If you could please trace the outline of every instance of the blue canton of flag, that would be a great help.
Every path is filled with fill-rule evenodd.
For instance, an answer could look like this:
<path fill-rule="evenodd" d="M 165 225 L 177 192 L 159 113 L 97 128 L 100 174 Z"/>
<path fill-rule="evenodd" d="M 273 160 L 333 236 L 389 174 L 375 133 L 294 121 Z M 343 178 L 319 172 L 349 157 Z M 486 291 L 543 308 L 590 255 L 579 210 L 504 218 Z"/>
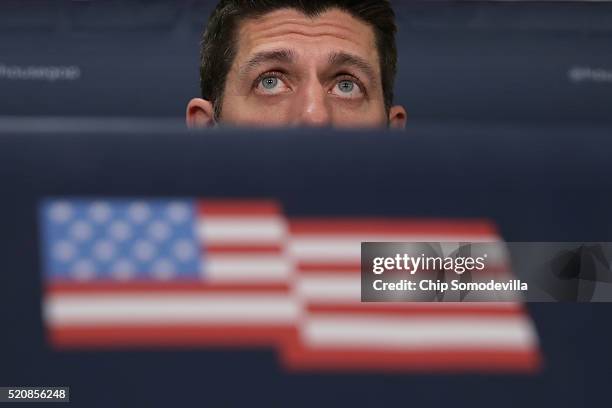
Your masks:
<path fill-rule="evenodd" d="M 43 206 L 43 226 L 46 236 L 44 242 L 45 263 L 49 277 L 54 280 L 166 280 L 176 278 L 195 279 L 199 278 L 204 252 L 200 248 L 196 235 L 196 212 L 193 200 L 152 200 L 145 202 L 123 200 L 101 201 L 73 200 L 69 201 L 52 201 Z"/>

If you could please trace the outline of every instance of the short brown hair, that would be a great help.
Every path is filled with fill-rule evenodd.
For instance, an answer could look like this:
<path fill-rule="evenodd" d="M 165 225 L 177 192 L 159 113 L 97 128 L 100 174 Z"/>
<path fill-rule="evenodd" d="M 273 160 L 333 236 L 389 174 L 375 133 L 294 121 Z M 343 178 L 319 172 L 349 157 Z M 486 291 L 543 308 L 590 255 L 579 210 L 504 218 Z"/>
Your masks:
<path fill-rule="evenodd" d="M 235 57 L 237 40 L 235 34 L 239 23 L 248 18 L 256 18 L 270 12 L 284 8 L 295 9 L 310 17 L 314 17 L 330 9 L 336 8 L 345 11 L 368 24 L 374 29 L 380 63 L 381 77 L 385 106 L 388 111 L 393 103 L 393 89 L 397 67 L 396 25 L 394 12 L 388 0 L 221 0 L 211 15 L 201 43 L 200 82 L 202 97 L 213 103 L 216 117 L 220 116 L 224 89 L 227 76 Z"/>

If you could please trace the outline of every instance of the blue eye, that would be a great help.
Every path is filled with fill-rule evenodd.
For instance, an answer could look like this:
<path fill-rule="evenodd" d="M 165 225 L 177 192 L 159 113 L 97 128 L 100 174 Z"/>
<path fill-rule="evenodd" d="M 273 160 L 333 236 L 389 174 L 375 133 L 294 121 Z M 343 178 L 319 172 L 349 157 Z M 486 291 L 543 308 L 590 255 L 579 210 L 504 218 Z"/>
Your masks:
<path fill-rule="evenodd" d="M 267 77 L 262 79 L 261 83 L 264 89 L 271 90 L 277 87 L 279 82 L 278 78 L 274 77 Z"/>
<path fill-rule="evenodd" d="M 335 84 L 331 92 L 335 96 L 349 100 L 355 100 L 363 98 L 366 95 L 360 84 L 357 80 L 347 79 L 340 79 Z"/>
<path fill-rule="evenodd" d="M 338 87 L 342 93 L 349 93 L 353 91 L 355 86 L 354 82 L 346 80 L 344 80 L 338 83 Z"/>

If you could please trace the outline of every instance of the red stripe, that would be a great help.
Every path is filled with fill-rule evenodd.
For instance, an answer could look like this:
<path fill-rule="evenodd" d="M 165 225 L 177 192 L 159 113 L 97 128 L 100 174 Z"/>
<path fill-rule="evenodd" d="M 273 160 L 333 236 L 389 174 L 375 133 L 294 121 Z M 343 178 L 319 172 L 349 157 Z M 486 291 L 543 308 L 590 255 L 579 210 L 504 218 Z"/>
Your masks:
<path fill-rule="evenodd" d="M 295 343 L 284 347 L 282 356 L 285 367 L 291 370 L 300 371 L 365 371 L 396 372 L 422 371 L 429 372 L 467 372 L 471 371 L 486 372 L 508 372 L 537 373 L 541 368 L 541 358 L 537 350 L 514 351 L 502 350 L 488 350 L 470 349 L 458 350 L 450 349 L 446 350 L 406 351 L 402 352 L 394 351 L 374 351 L 367 349 L 346 351 L 342 350 L 308 350 Z"/>
<path fill-rule="evenodd" d="M 336 273 L 350 273 L 348 274 L 360 273 L 361 269 L 361 265 L 360 261 L 352 263 L 348 262 L 342 262 L 335 264 L 331 262 L 303 261 L 299 261 L 296 266 L 298 271 L 306 274 L 325 273 L 329 274 L 331 272 Z"/>
<path fill-rule="evenodd" d="M 221 245 L 205 245 L 203 249 L 206 253 L 215 254 L 276 254 L 280 255 L 282 253 L 283 249 L 281 245 L 269 245 L 265 244 L 259 245 L 248 244 L 250 245 L 230 244 L 225 244 Z"/>
<path fill-rule="evenodd" d="M 164 348 L 169 347 L 176 348 L 210 346 L 217 347 L 238 347 L 242 348 L 267 347 L 282 344 L 282 363 L 289 369 L 299 371 L 324 370 L 329 371 L 425 371 L 445 372 L 468 371 L 511 372 L 537 372 L 541 367 L 541 359 L 536 350 L 518 351 L 494 350 L 495 351 L 467 350 L 413 351 L 409 352 L 374 351 L 367 349 L 346 351 L 340 350 L 309 350 L 293 340 L 298 338 L 297 330 L 280 327 L 259 327 L 255 328 L 233 327 L 191 327 L 187 326 L 163 327 L 149 326 L 145 327 L 99 327 L 93 328 L 67 327 L 53 328 L 47 332 L 49 341 L 55 349 L 87 349 Z"/>
<path fill-rule="evenodd" d="M 287 293 L 289 290 L 289 284 L 205 284 L 193 282 L 171 282 L 165 283 L 135 282 L 118 283 L 111 281 L 99 281 L 88 283 L 56 282 L 46 285 L 46 293 L 51 295 L 60 294 L 107 293 L 149 293 L 153 294 L 162 293 L 171 293 L 175 292 L 184 293 L 220 293 L 225 292 L 254 293 Z"/>
<path fill-rule="evenodd" d="M 282 209 L 278 202 L 273 200 L 204 200 L 197 203 L 197 211 L 199 215 L 208 216 L 257 216 L 282 215 Z"/>
<path fill-rule="evenodd" d="M 213 346 L 249 347 L 271 346 L 291 337 L 296 337 L 295 328 L 276 326 L 238 327 L 240 326 L 214 327 L 204 327 L 181 325 L 175 326 L 152 326 L 124 327 L 114 326 L 102 327 L 98 326 L 89 328 L 70 326 L 55 327 L 48 330 L 48 338 L 51 345 L 57 348 L 118 348 L 131 347 L 135 348 L 158 347 Z"/>
<path fill-rule="evenodd" d="M 329 219 L 311 218 L 294 218 L 289 220 L 289 229 L 292 234 L 367 234 L 396 234 L 400 235 L 417 234 L 464 235 L 497 235 L 498 231 L 492 222 L 485 220 L 458 220 L 432 219 L 428 220 L 422 219 L 392 219 L 386 218 L 374 219 L 370 218 L 348 219 L 341 219 L 333 218 Z"/>
<path fill-rule="evenodd" d="M 416 304 L 412 303 L 354 303 L 352 304 L 310 304 L 306 308 L 310 315 L 321 314 L 325 315 L 334 314 L 368 315 L 387 316 L 408 316 L 412 317 L 427 316 L 495 316 L 503 317 L 510 316 L 519 316 L 524 315 L 525 311 L 524 307 L 517 303 L 511 303 L 512 306 L 506 307 L 497 307 L 494 305 L 488 306 L 483 304 L 479 306 L 467 304 L 455 303 L 437 303 L 433 304 L 423 303 Z"/>

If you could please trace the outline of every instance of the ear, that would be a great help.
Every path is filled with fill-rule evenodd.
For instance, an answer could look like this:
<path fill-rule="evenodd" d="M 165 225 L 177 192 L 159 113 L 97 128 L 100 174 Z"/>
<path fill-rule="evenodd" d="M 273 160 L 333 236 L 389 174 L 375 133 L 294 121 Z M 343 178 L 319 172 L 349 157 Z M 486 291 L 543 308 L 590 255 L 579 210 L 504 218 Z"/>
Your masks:
<path fill-rule="evenodd" d="M 213 104 L 209 101 L 199 98 L 194 98 L 187 104 L 186 119 L 186 123 L 189 128 L 200 128 L 213 127 L 215 124 Z"/>
<path fill-rule="evenodd" d="M 407 113 L 405 109 L 399 105 L 391 107 L 389 114 L 389 127 L 393 129 L 403 129 L 406 127 L 407 117 Z"/>

